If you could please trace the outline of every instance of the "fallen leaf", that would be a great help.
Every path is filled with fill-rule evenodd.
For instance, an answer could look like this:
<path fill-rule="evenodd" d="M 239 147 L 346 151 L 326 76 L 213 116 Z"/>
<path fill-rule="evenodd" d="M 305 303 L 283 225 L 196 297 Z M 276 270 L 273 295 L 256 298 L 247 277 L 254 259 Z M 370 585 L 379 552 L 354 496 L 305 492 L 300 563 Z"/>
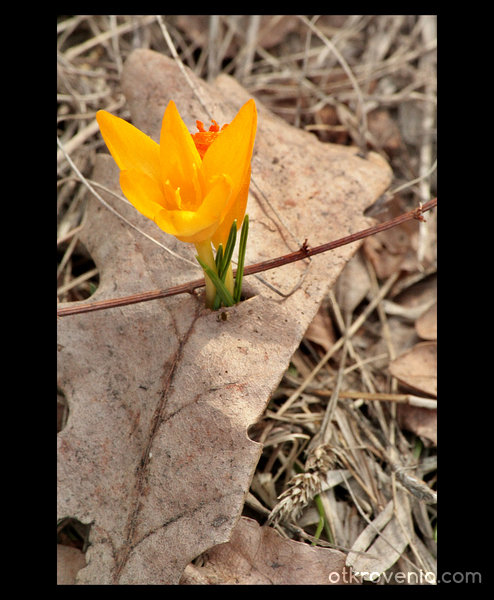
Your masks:
<path fill-rule="evenodd" d="M 86 564 L 84 553 L 80 550 L 78 548 L 57 544 L 57 585 L 74 585 L 76 581 L 76 576 L 79 570 L 83 568 Z"/>
<path fill-rule="evenodd" d="M 345 554 L 337 550 L 318 547 L 312 547 L 307 544 L 283 538 L 272 528 L 260 525 L 254 520 L 242 517 L 233 531 L 230 542 L 216 546 L 208 551 L 205 564 L 200 567 L 189 565 L 185 571 L 182 584 L 262 585 L 316 585 L 356 583 L 356 579 L 352 578 L 350 570 L 345 567 Z"/>
<path fill-rule="evenodd" d="M 429 340 L 437 340 L 437 302 L 436 302 L 416 320 L 415 326 L 417 333 L 422 339 Z"/>
<path fill-rule="evenodd" d="M 406 288 L 401 291 L 394 293 L 396 287 L 400 288 L 396 284 L 391 288 L 390 297 L 396 302 L 400 304 L 403 308 L 407 308 L 413 310 L 424 306 L 422 313 L 433 304 L 437 299 L 437 277 L 435 273 L 424 278 L 422 274 L 416 272 L 415 276 L 421 278 L 414 282 L 411 276 Z"/>
<path fill-rule="evenodd" d="M 332 321 L 327 308 L 322 305 L 311 322 L 304 336 L 307 340 L 319 345 L 327 352 L 331 346 L 335 343 L 336 339 Z"/>
<path fill-rule="evenodd" d="M 421 342 L 399 356 L 390 363 L 389 368 L 390 373 L 404 384 L 413 389 L 431 396 L 437 396 L 437 346 L 436 342 Z"/>
<path fill-rule="evenodd" d="M 348 314 L 352 314 L 355 309 L 365 298 L 370 290 L 371 286 L 370 277 L 363 258 L 360 252 L 357 252 L 347 264 L 343 270 L 335 285 L 335 297 L 342 311 Z"/>
<path fill-rule="evenodd" d="M 430 409 L 421 407 L 405 405 L 397 405 L 397 419 L 400 427 L 414 433 L 418 436 L 428 439 L 435 446 L 437 446 L 437 411 Z"/>
<path fill-rule="evenodd" d="M 211 547 L 228 541 L 241 512 L 262 447 L 248 438 L 246 429 L 260 418 L 325 294 L 360 244 L 352 245 L 262 274 L 265 280 L 289 296 L 284 298 L 251 276 L 252 298 L 226 310 L 226 320 L 204 308 L 203 298 L 186 295 L 58 319 L 59 386 L 69 405 L 68 423 L 58 435 L 58 518 L 69 516 L 91 526 L 86 568 L 78 572 L 78 584 L 177 584 L 187 563 Z M 307 236 L 313 246 L 364 228 L 371 224 L 362 213 L 390 184 L 390 170 L 380 158 L 359 159 L 357 150 L 319 143 L 311 134 L 292 128 L 258 103 L 259 125 L 252 165 L 253 185 L 248 207 L 251 224 L 247 252 L 247 264 L 283 254 L 297 247 Z M 106 192 L 100 194 L 132 223 L 193 264 L 186 263 L 153 244 L 90 197 L 82 240 L 99 269 L 100 285 L 90 300 L 101 300 L 153 289 L 162 289 L 200 277 L 202 271 L 194 266 L 194 250 L 162 232 L 133 209 Z M 197 119 L 208 121 L 199 102 L 174 61 L 150 50 L 135 50 L 124 65 L 122 83 L 134 124 L 157 140 L 165 105 L 173 98 L 191 131 Z M 188 73 L 217 122 L 228 122 L 250 95 L 231 78 L 221 75 L 212 87 Z M 109 155 L 98 156 L 92 179 L 120 194 L 118 169 Z"/>

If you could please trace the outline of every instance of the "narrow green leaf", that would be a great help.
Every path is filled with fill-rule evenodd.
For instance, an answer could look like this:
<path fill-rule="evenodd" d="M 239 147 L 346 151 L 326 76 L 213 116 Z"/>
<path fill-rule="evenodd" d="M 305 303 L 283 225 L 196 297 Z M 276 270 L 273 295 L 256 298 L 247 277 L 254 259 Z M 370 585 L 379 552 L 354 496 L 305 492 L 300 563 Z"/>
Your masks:
<path fill-rule="evenodd" d="M 237 271 L 235 279 L 234 292 L 233 299 L 235 304 L 239 302 L 240 300 L 242 289 L 242 284 L 244 267 L 249 224 L 249 219 L 248 215 L 245 215 L 240 237 L 238 259 Z"/>
<path fill-rule="evenodd" d="M 220 294 L 217 292 L 215 296 L 215 298 L 213 306 L 213 310 L 218 310 L 221 306 L 222 302 Z"/>
<path fill-rule="evenodd" d="M 233 224 L 232 224 L 224 251 L 222 244 L 219 245 L 216 257 L 216 263 L 218 275 L 222 282 L 225 282 L 226 275 L 228 270 L 236 243 L 237 231 L 237 220 L 234 220 Z M 220 308 L 222 299 L 217 292 L 212 310 L 216 310 Z"/>
<path fill-rule="evenodd" d="M 234 302 L 232 296 L 226 287 L 224 283 L 214 271 L 209 267 L 197 256 L 195 256 L 206 274 L 211 280 L 215 286 L 218 295 L 225 306 L 233 306 Z"/>
<path fill-rule="evenodd" d="M 218 267 L 218 273 L 223 282 L 232 257 L 236 242 L 237 230 L 237 220 L 234 220 L 229 235 L 222 257 L 221 266 Z"/>
<path fill-rule="evenodd" d="M 314 498 L 317 509 L 319 515 L 319 519 L 316 531 L 314 535 L 314 539 L 319 539 L 323 529 L 324 529 L 329 542 L 334 544 L 334 542 L 330 527 L 329 526 L 323 504 L 321 498 L 318 493 Z M 312 546 L 316 545 L 316 541 L 312 541 Z"/>
<path fill-rule="evenodd" d="M 220 243 L 216 254 L 215 261 L 218 272 L 220 271 L 220 269 L 223 257 L 223 245 Z"/>

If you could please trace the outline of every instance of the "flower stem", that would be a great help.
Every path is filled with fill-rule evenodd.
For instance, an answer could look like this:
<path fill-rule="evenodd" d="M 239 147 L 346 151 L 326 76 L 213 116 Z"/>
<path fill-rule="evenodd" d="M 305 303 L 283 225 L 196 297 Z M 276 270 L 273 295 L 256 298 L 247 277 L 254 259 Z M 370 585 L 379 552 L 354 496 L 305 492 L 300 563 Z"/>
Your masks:
<path fill-rule="evenodd" d="M 217 274 L 216 264 L 210 240 L 207 241 L 196 243 L 195 246 L 201 261 Z M 206 273 L 204 273 L 205 278 L 206 298 L 206 306 L 209 308 L 213 308 L 216 292 L 215 285 Z"/>

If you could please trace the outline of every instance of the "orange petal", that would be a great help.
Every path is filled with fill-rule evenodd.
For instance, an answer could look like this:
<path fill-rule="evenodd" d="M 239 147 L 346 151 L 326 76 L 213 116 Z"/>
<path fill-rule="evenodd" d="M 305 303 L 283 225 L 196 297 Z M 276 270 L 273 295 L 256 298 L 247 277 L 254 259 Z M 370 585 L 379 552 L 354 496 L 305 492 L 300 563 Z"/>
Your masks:
<path fill-rule="evenodd" d="M 231 123 L 221 133 L 209 148 L 204 157 L 203 164 L 203 172 L 207 181 L 215 174 L 225 174 L 232 178 L 233 186 L 233 199 L 237 198 L 241 190 L 245 185 L 249 173 L 257 125 L 257 113 L 255 103 L 252 98 L 241 108 Z"/>
<path fill-rule="evenodd" d="M 157 213 L 162 210 L 164 203 L 164 199 L 161 187 L 155 180 L 139 170 L 131 169 L 121 171 L 120 176 L 120 184 L 123 192 L 126 197 L 139 212 L 148 218 L 154 220 Z"/>
<path fill-rule="evenodd" d="M 174 189 L 179 188 L 183 203 L 188 207 L 194 207 L 200 204 L 202 193 L 194 184 L 197 179 L 197 174 L 200 170 L 202 162 L 191 135 L 181 117 L 174 102 L 170 101 L 167 106 L 163 118 L 160 139 L 160 157 L 162 177 L 163 182 L 169 180 Z"/>
<path fill-rule="evenodd" d="M 136 170 L 141 171 L 159 183 L 161 176 L 159 154 L 159 145 L 148 136 L 126 121 L 103 110 L 96 112 L 96 117 L 101 133 L 110 152 L 118 166 L 122 170 Z"/>
<path fill-rule="evenodd" d="M 239 230 L 242 224 L 246 210 L 250 181 L 250 167 L 242 187 L 236 197 L 230 204 L 230 209 L 224 217 L 222 222 L 212 237 L 212 242 L 217 249 L 221 242 L 225 248 L 233 221 L 237 219 L 237 230 Z"/>
<path fill-rule="evenodd" d="M 175 236 L 182 241 L 186 242 L 197 243 L 210 239 L 220 224 L 220 219 L 225 207 L 228 203 L 231 192 L 231 183 L 228 177 L 219 177 L 210 191 L 197 211 L 162 209 L 156 216 L 155 221 L 161 229 Z"/>

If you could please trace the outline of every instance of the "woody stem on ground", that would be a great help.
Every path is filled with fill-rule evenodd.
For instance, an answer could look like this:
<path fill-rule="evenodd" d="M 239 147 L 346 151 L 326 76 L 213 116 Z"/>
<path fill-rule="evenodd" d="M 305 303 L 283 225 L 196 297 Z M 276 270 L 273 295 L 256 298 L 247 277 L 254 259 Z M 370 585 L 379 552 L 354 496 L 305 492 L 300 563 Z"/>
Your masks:
<path fill-rule="evenodd" d="M 250 275 L 275 268 L 325 252 L 351 243 L 381 232 L 413 219 L 424 220 L 423 213 L 433 209 L 437 204 L 437 197 L 426 203 L 395 218 L 342 238 L 311 248 L 305 242 L 301 248 L 295 252 L 244 267 L 244 276 Z M 85 312 L 89 312 L 153 300 L 183 293 L 193 293 L 198 288 L 205 286 L 205 279 L 201 278 L 187 283 L 161 290 L 155 290 L 120 298 L 91 302 L 74 306 L 66 306 L 57 309 L 57 317 L 66 316 Z"/>

